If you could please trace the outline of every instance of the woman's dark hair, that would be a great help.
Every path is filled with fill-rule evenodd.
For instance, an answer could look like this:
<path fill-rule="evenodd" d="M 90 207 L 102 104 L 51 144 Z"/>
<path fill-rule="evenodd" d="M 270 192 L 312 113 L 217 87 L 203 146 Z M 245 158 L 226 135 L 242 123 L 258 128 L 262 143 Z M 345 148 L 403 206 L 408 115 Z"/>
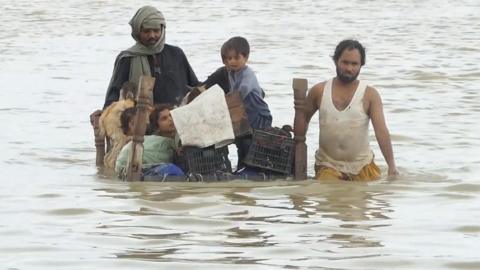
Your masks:
<path fill-rule="evenodd" d="M 337 63 L 344 50 L 349 49 L 347 50 L 357 49 L 359 52 L 361 56 L 361 66 L 365 65 L 366 61 L 366 58 L 365 49 L 359 41 L 350 39 L 346 39 L 346 40 L 341 41 L 336 47 L 333 57 L 334 62 Z"/>
<path fill-rule="evenodd" d="M 126 136 L 129 130 L 129 123 L 133 116 L 134 117 L 136 115 L 137 109 L 136 107 L 131 107 L 126 109 L 121 113 L 120 119 L 121 127 L 121 129 Z"/>
<path fill-rule="evenodd" d="M 225 60 L 227 53 L 232 50 L 239 54 L 243 55 L 245 58 L 249 58 L 250 48 L 248 41 L 244 38 L 240 36 L 236 36 L 231 38 L 224 43 L 221 48 L 221 54 L 222 60 Z"/>
<path fill-rule="evenodd" d="M 154 110 L 150 113 L 149 118 L 149 126 L 148 130 L 150 134 L 157 133 L 159 128 L 158 125 L 158 120 L 162 111 L 167 110 L 165 109 L 171 110 L 173 109 L 173 105 L 172 104 L 164 103 L 163 104 L 159 104 L 155 105 Z"/>

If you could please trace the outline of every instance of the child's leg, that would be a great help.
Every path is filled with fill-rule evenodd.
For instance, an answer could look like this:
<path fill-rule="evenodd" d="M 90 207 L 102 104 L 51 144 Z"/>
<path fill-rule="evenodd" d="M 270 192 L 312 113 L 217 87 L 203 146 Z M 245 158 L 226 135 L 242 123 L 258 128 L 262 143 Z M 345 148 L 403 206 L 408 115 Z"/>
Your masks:
<path fill-rule="evenodd" d="M 245 167 L 246 165 L 244 161 L 248 153 L 248 151 L 252 142 L 252 135 L 246 135 L 235 139 L 235 143 L 237 147 L 238 162 L 237 163 L 237 170 L 238 170 Z"/>

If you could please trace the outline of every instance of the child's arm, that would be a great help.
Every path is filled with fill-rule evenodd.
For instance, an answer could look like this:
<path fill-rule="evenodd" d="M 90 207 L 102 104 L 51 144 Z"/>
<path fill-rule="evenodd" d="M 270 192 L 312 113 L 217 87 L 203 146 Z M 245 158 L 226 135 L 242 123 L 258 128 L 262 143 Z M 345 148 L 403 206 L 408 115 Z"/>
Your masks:
<path fill-rule="evenodd" d="M 216 84 L 220 86 L 226 94 L 227 93 L 228 93 L 230 89 L 230 85 L 228 77 L 228 72 L 226 68 L 224 67 L 220 67 L 222 68 L 218 68 L 215 72 L 208 76 L 207 80 L 203 82 L 204 87 L 207 89 L 211 87 Z"/>

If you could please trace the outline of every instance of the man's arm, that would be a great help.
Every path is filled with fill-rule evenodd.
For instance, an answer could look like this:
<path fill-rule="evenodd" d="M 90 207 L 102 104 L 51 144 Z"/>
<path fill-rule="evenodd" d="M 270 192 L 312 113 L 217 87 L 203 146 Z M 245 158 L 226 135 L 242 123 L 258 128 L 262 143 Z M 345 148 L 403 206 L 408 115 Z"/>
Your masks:
<path fill-rule="evenodd" d="M 198 80 L 193 69 L 190 64 L 185 54 L 182 49 L 179 48 L 182 56 L 185 68 L 186 75 L 188 87 L 189 86 L 193 87 L 199 85 L 200 82 Z"/>
<path fill-rule="evenodd" d="M 310 121 L 312 117 L 319 108 L 319 105 L 321 101 L 321 97 L 323 93 L 324 83 L 319 83 L 314 86 L 308 91 L 307 96 L 305 100 L 305 112 L 306 128 L 305 133 L 306 133 Z"/>
<path fill-rule="evenodd" d="M 381 98 L 378 92 L 374 88 L 368 87 L 367 90 L 367 96 L 369 101 L 368 114 L 370 116 L 375 133 L 376 138 L 382 153 L 386 162 L 388 166 L 388 175 L 397 175 L 398 173 L 396 168 L 390 136 L 386 123 L 383 110 L 383 106 Z"/>
<path fill-rule="evenodd" d="M 104 109 L 109 106 L 112 102 L 118 101 L 121 87 L 122 87 L 123 83 L 129 80 L 130 72 L 130 66 L 131 58 L 127 57 L 120 57 L 120 54 L 116 59 L 113 72 L 107 91 L 103 108 Z"/>

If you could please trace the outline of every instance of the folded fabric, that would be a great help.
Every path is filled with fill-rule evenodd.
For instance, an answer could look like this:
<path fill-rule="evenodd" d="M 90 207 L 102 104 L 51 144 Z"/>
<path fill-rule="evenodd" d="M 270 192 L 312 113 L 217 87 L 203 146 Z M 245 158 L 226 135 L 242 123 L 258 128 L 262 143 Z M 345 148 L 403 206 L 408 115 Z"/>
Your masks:
<path fill-rule="evenodd" d="M 227 104 L 225 100 L 224 93 L 218 86 L 214 86 L 200 95 L 187 105 L 172 110 L 171 113 L 177 132 L 181 140 L 183 146 L 188 146 L 205 147 L 213 145 L 216 147 L 221 147 L 232 143 L 234 139 L 233 129 Z"/>

